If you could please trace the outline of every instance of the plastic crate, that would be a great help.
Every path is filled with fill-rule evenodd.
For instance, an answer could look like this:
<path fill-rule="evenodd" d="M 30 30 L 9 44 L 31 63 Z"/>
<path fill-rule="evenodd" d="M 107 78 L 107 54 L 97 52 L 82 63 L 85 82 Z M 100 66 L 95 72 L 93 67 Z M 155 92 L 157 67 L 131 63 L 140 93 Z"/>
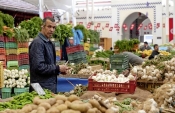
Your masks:
<path fill-rule="evenodd" d="M 0 55 L 0 60 L 2 61 L 6 61 L 6 56 L 4 55 Z"/>
<path fill-rule="evenodd" d="M 12 88 L 3 88 L 1 89 L 2 95 L 2 99 L 9 98 L 11 97 Z"/>
<path fill-rule="evenodd" d="M 24 59 L 29 59 L 29 54 L 27 53 L 23 53 L 18 55 L 19 56 L 19 60 Z"/>
<path fill-rule="evenodd" d="M 58 50 L 56 50 L 56 56 L 60 56 L 60 51 Z"/>
<path fill-rule="evenodd" d="M 20 94 L 26 92 L 26 88 L 14 88 L 14 90 L 15 96 Z"/>
<path fill-rule="evenodd" d="M 28 42 L 20 42 L 22 43 L 18 43 L 18 48 L 28 48 L 29 44 Z"/>
<path fill-rule="evenodd" d="M 66 50 L 67 54 L 69 54 L 77 52 L 84 51 L 84 47 L 81 45 L 75 45 L 77 46 L 67 47 L 66 46 Z"/>
<path fill-rule="evenodd" d="M 9 49 L 13 48 L 11 49 L 16 48 L 17 48 L 17 43 L 15 42 L 6 42 L 5 47 L 5 48 Z"/>
<path fill-rule="evenodd" d="M 29 87 L 25 87 L 27 93 L 28 91 L 29 93 Z"/>
<path fill-rule="evenodd" d="M 6 50 L 4 48 L 0 48 L 0 55 L 6 55 Z"/>
<path fill-rule="evenodd" d="M 4 42 L 5 40 L 4 41 L 4 36 L 0 36 L 0 42 Z"/>
<path fill-rule="evenodd" d="M 5 43 L 4 42 L 0 42 L 0 48 L 4 48 L 5 47 Z"/>
<path fill-rule="evenodd" d="M 19 60 L 18 55 L 7 55 L 6 58 L 7 61 L 15 61 Z"/>
<path fill-rule="evenodd" d="M 19 66 L 24 65 L 28 65 L 29 63 L 29 59 L 23 59 L 18 61 L 19 63 L 18 62 Z"/>
<path fill-rule="evenodd" d="M 18 54 L 17 49 L 6 49 L 6 55 L 11 55 L 13 54 L 17 55 Z"/>
<path fill-rule="evenodd" d="M 16 42 L 16 40 L 13 36 L 13 38 L 6 37 L 5 35 L 4 40 L 5 38 L 5 42 Z"/>
<path fill-rule="evenodd" d="M 27 48 L 18 48 L 17 53 L 17 54 L 28 53 L 29 49 Z"/>
<path fill-rule="evenodd" d="M 55 42 L 55 47 L 60 47 L 60 42 Z"/>
<path fill-rule="evenodd" d="M 94 75 L 93 75 L 89 77 L 88 82 L 88 90 L 91 91 L 97 91 L 110 92 L 121 93 L 125 93 L 134 94 L 137 84 L 137 82 L 135 81 L 130 81 L 126 83 L 122 83 L 106 82 L 97 82 L 92 79 L 92 76 L 96 76 Z"/>
<path fill-rule="evenodd" d="M 74 60 L 84 58 L 86 58 L 86 52 L 82 51 L 83 52 L 77 52 L 69 54 L 68 55 L 68 60 Z"/>
<path fill-rule="evenodd" d="M 18 67 L 18 61 L 7 61 L 7 68 L 12 67 Z"/>
<path fill-rule="evenodd" d="M 60 61 L 60 56 L 56 56 L 56 61 Z"/>
<path fill-rule="evenodd" d="M 19 65 L 19 70 L 25 69 L 29 70 L 30 66 L 28 65 L 21 65 L 20 67 Z"/>
<path fill-rule="evenodd" d="M 81 58 L 79 59 L 69 60 L 70 63 L 75 63 L 76 64 L 83 63 L 87 63 L 87 59 L 85 58 Z"/>

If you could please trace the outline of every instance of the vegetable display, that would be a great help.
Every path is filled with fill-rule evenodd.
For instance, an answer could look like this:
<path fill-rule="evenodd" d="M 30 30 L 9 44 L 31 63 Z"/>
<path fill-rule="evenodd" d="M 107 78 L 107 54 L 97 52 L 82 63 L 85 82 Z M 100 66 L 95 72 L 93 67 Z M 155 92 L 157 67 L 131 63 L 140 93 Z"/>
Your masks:
<path fill-rule="evenodd" d="M 23 88 L 28 84 L 30 84 L 30 79 L 28 71 L 25 69 L 23 69 L 19 71 L 16 69 L 10 70 L 4 69 L 4 85 L 5 85 L 4 87 L 10 88 L 15 87 L 19 88 Z"/>
<path fill-rule="evenodd" d="M 0 103 L 0 111 L 2 111 L 8 109 L 20 109 L 27 104 L 31 104 L 32 103 L 34 98 L 39 95 L 34 91 L 30 93 L 29 92 L 23 93 L 19 95 L 13 97 L 13 99 L 11 101 L 7 102 Z M 51 92 L 48 90 L 44 90 L 46 94 L 47 95 L 41 96 L 40 97 L 40 98 L 45 99 L 51 98 L 52 96 Z M 22 112 L 25 113 L 27 112 Z"/>
<path fill-rule="evenodd" d="M 92 79 L 98 82 L 110 82 L 123 83 L 128 82 L 130 80 L 135 80 L 135 77 L 132 75 L 128 75 L 130 76 L 126 77 L 122 74 L 119 74 L 117 77 L 117 71 L 115 70 L 112 71 L 108 70 L 102 71 L 104 70 L 100 70 L 96 72 L 96 75 L 92 76 Z"/>

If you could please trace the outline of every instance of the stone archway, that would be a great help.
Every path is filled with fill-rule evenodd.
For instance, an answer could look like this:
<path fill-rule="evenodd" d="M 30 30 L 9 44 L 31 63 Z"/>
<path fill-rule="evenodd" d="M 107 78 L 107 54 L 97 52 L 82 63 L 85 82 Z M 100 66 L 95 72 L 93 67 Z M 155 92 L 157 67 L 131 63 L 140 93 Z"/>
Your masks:
<path fill-rule="evenodd" d="M 148 34 L 152 34 L 152 31 L 154 30 L 147 28 L 145 31 L 144 28 L 146 26 L 148 26 L 148 24 L 152 23 L 150 19 L 144 14 L 140 12 L 134 12 L 130 14 L 124 19 L 126 20 L 124 20 L 122 25 L 126 24 L 125 25 L 127 26 L 127 30 L 121 26 L 122 28 L 121 27 L 122 33 L 122 39 L 126 39 L 137 38 L 141 41 L 143 41 L 143 37 L 145 33 Z M 134 24 L 134 28 L 131 30 L 130 28 L 132 24 Z M 140 29 L 139 31 L 138 28 L 141 23 L 143 25 Z M 153 28 L 153 25 L 152 26 Z"/>

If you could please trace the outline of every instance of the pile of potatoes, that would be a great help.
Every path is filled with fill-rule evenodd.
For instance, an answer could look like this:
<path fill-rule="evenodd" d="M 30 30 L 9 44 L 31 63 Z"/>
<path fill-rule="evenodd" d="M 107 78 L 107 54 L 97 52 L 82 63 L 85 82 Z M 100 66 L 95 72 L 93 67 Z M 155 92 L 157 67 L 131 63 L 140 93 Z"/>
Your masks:
<path fill-rule="evenodd" d="M 32 104 L 25 105 L 22 109 L 16 110 L 10 110 L 8 109 L 4 111 L 1 111 L 0 113 L 117 113 L 119 112 L 115 111 L 115 107 L 113 107 L 107 108 L 103 106 L 95 99 L 91 99 L 87 101 L 89 102 L 83 102 L 80 98 L 75 95 L 71 95 L 68 97 L 67 97 L 63 95 L 55 95 L 54 98 L 46 99 L 40 99 L 39 97 L 35 97 Z"/>

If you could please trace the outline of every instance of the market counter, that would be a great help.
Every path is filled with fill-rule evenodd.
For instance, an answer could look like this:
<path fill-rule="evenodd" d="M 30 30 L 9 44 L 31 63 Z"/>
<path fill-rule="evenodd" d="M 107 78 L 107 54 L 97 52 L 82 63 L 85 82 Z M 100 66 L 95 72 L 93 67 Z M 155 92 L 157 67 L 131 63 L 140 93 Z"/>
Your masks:
<path fill-rule="evenodd" d="M 58 77 L 57 80 L 58 84 L 57 82 L 57 92 L 68 92 L 74 89 L 74 85 L 75 87 L 77 83 L 78 84 L 87 85 L 88 83 L 88 79 L 84 79 L 74 78 L 68 78 Z"/>

